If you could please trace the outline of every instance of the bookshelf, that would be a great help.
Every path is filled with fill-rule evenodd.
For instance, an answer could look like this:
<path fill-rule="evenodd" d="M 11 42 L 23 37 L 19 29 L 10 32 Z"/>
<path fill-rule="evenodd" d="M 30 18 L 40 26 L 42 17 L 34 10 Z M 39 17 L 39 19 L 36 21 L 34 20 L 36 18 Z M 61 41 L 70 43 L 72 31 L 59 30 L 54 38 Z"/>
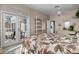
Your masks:
<path fill-rule="evenodd" d="M 38 35 L 42 33 L 42 20 L 40 19 L 35 19 L 35 34 Z"/>

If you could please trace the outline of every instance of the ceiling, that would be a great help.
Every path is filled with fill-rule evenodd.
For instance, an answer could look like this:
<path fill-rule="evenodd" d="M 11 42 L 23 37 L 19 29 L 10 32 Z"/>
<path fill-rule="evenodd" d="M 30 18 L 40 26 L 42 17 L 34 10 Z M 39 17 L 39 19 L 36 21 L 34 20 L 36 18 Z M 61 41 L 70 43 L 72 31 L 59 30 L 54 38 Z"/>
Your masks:
<path fill-rule="evenodd" d="M 78 8 L 79 5 L 71 4 L 28 4 L 25 6 L 27 6 L 38 11 L 43 13 L 47 15 L 56 15 L 59 7 L 60 7 L 61 10 L 60 10 L 62 13 L 63 14 L 70 10 L 77 8 Z"/>

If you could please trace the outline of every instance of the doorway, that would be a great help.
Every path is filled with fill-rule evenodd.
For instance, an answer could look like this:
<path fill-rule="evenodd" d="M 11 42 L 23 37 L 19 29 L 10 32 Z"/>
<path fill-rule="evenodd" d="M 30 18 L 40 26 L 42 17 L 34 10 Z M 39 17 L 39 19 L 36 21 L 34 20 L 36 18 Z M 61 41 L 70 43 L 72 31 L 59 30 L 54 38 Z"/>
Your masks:
<path fill-rule="evenodd" d="M 50 29 L 51 33 L 55 33 L 55 21 L 50 21 Z"/>

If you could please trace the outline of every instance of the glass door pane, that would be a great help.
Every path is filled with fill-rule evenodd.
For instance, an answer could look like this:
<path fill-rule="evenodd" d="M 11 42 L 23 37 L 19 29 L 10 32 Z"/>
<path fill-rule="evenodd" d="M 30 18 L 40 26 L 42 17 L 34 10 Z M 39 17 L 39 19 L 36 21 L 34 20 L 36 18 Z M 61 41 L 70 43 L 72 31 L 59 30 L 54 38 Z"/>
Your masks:
<path fill-rule="evenodd" d="M 6 41 L 8 39 L 16 40 L 16 26 L 14 25 L 16 25 L 15 21 L 16 23 L 16 18 L 15 20 L 16 16 L 10 15 L 6 15 L 4 21 L 4 25 L 5 37 Z"/>
<path fill-rule="evenodd" d="M 17 22 L 16 24 L 17 20 L 17 16 L 10 14 L 3 13 L 3 40 L 2 38 L 3 42 L 2 40 L 3 44 L 1 45 L 5 46 L 13 44 L 17 42 L 16 37 L 16 31 L 17 27 L 16 26 Z"/>
<path fill-rule="evenodd" d="M 27 18 L 25 17 L 19 17 L 20 27 L 20 39 L 25 39 L 27 36 Z"/>

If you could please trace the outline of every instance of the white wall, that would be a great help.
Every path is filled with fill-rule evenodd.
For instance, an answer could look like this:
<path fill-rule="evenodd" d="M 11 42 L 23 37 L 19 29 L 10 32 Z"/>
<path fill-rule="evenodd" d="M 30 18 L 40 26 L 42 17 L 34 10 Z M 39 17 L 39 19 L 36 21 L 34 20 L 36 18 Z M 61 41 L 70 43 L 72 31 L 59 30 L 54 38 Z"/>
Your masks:
<path fill-rule="evenodd" d="M 46 21 L 48 18 L 48 16 L 40 12 L 30 8 L 24 5 L 20 4 L 6 4 L 4 5 L 5 4 L 1 5 L 1 9 L 4 11 L 11 12 L 19 14 L 22 14 L 30 17 L 30 23 L 31 21 L 30 26 L 30 33 L 31 35 L 35 34 L 35 20 L 37 15 L 39 19 L 42 19 L 43 23 L 42 22 L 43 26 L 42 24 L 43 28 L 42 26 L 44 32 L 45 31 L 46 33 L 47 28 L 46 30 L 47 26 L 46 28 Z M 44 25 L 45 25 L 45 26 L 44 27 Z"/>

